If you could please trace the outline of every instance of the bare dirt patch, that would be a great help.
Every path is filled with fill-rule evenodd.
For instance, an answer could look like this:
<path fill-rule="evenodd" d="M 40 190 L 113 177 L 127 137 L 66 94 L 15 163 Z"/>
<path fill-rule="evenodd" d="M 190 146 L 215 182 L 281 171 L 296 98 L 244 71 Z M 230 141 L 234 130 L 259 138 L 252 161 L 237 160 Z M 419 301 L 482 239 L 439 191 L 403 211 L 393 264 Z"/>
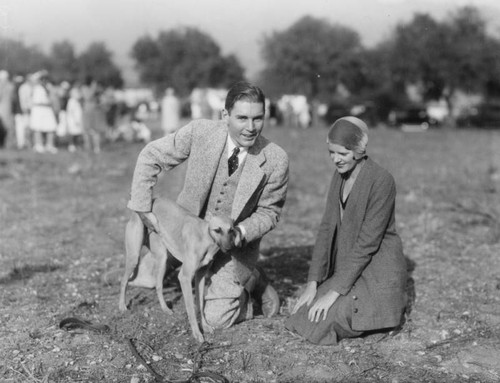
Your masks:
<path fill-rule="evenodd" d="M 130 288 L 131 310 L 124 314 L 118 312 L 118 287 L 114 270 L 121 270 L 123 258 L 123 229 L 128 216 L 126 205 L 133 169 L 141 145 L 112 144 L 98 157 L 61 152 L 56 155 L 39 155 L 29 152 L 0 152 L 0 362 L 0 382 L 153 382 L 153 376 L 134 358 L 125 340 L 132 337 L 140 353 L 160 375 L 174 379 L 187 379 L 196 364 L 202 370 L 222 374 L 231 382 L 492 382 L 500 381 L 500 188 L 499 131 L 430 131 L 420 134 L 381 129 L 372 131 L 369 147 L 370 156 L 393 172 L 398 186 L 397 219 L 411 276 L 408 283 L 412 303 L 405 324 L 399 333 L 375 333 L 360 339 L 343 341 L 336 347 L 319 347 L 306 343 L 284 329 L 284 321 L 299 286 L 304 283 L 332 169 L 324 145 L 325 128 L 304 129 L 268 128 L 267 135 L 288 150 L 291 160 L 291 180 L 287 204 L 279 227 L 264 240 L 262 264 L 282 297 L 281 315 L 272 319 L 258 318 L 208 336 L 209 348 L 202 353 L 190 334 L 180 290 L 173 276 L 166 282 L 165 295 L 175 312 L 170 318 L 161 311 L 153 290 Z M 84 329 L 67 332 L 58 327 L 60 320 L 74 316 L 111 327 L 111 332 L 103 334 Z M 160 180 L 159 193 L 175 197 L 182 183 L 183 168 Z"/>

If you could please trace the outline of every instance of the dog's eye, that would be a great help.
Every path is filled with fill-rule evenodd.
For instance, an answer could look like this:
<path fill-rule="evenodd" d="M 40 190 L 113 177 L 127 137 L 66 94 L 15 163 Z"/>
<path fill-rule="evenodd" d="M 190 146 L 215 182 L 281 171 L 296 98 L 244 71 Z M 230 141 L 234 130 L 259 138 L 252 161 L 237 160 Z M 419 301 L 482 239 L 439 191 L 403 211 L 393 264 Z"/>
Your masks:
<path fill-rule="evenodd" d="M 218 227 L 214 229 L 214 232 L 218 234 L 221 234 L 222 233 L 222 229 L 219 227 Z"/>

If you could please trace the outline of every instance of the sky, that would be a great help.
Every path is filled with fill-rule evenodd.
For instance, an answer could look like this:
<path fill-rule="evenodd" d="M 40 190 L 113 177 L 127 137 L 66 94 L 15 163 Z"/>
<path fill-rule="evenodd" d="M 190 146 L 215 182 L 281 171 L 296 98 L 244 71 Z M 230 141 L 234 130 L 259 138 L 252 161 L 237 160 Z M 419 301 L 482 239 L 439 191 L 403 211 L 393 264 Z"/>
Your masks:
<path fill-rule="evenodd" d="M 411 20 L 415 12 L 427 13 L 439 20 L 447 16 L 459 6 L 473 5 L 479 8 L 494 33 L 500 34 L 500 1 L 495 0 L 244 0 L 7 0 L 0 0 L 0 35 L 21 40 L 28 45 L 39 45 L 46 53 L 54 42 L 65 40 L 73 42 L 78 54 L 92 42 L 103 41 L 113 53 L 115 61 L 124 68 L 126 77 L 133 81 L 133 62 L 130 56 L 131 47 L 137 39 L 147 34 L 156 37 L 159 32 L 183 26 L 195 27 L 208 34 L 220 45 L 223 54 L 236 54 L 246 71 L 247 76 L 253 77 L 263 65 L 260 55 L 260 43 L 265 35 L 286 29 L 303 16 L 308 15 L 325 19 L 351 28 L 359 33 L 363 44 L 368 47 L 373 46 L 387 37 L 398 23 Z"/>

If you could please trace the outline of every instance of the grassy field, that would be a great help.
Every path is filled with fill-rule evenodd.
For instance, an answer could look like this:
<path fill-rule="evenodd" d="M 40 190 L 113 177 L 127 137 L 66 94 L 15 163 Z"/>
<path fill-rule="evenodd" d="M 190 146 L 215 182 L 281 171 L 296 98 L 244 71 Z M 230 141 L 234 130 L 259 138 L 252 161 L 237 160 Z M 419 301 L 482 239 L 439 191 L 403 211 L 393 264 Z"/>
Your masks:
<path fill-rule="evenodd" d="M 56 155 L 42 155 L 29 152 L 0 151 L 0 382 L 151 382 L 155 379 L 134 357 L 124 340 L 133 338 L 138 349 L 158 373 L 171 379 L 187 379 L 194 367 L 223 374 L 230 382 L 500 382 L 500 130 L 433 130 L 418 134 L 380 128 L 370 132 L 369 155 L 392 172 L 398 185 L 397 224 L 405 249 L 410 275 L 408 285 L 411 301 L 406 323 L 399 334 L 374 334 L 361 339 L 343 341 L 336 347 L 315 347 L 285 331 L 284 322 L 299 286 L 305 282 L 311 250 L 324 205 L 327 188 L 333 169 L 326 152 L 324 127 L 303 130 L 272 127 L 264 134 L 285 148 L 291 159 L 290 187 L 281 224 L 264 239 L 262 265 L 272 279 L 282 298 L 281 316 L 269 319 L 260 317 L 208 336 L 209 348 L 202 351 L 190 335 L 181 293 L 173 276 L 165 289 L 165 295 L 175 311 L 171 318 L 161 311 L 153 290 L 130 288 L 131 310 L 124 315 L 118 311 L 118 284 L 107 273 L 111 270 L 121 270 L 123 259 L 123 233 L 128 214 L 125 207 L 136 158 L 142 144 L 110 143 L 98 157 L 62 151 Z M 106 335 L 84 330 L 69 332 L 59 329 L 59 321 L 74 315 L 112 328 Z M 179 192 L 184 171 L 181 167 L 160 180 L 159 194 L 173 196 Z"/>

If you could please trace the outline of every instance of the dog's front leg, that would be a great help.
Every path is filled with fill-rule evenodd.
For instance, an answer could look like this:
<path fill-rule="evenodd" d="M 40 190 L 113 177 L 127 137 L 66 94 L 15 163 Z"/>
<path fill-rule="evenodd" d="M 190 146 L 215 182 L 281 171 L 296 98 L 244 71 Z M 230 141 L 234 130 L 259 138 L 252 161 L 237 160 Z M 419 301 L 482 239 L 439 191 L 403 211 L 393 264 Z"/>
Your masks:
<path fill-rule="evenodd" d="M 207 323 L 204 312 L 205 294 L 206 277 L 208 271 L 208 267 L 203 269 L 198 270 L 195 276 L 196 305 L 200 312 L 200 319 L 203 331 L 206 333 L 214 333 L 214 328 Z"/>
<path fill-rule="evenodd" d="M 163 291 L 163 282 L 166 270 L 167 258 L 167 249 L 163 245 L 162 241 L 159 235 L 153 232 L 150 236 L 150 248 L 151 252 L 158 261 L 157 265 L 156 278 L 156 291 L 159 302 L 162 310 L 169 314 L 173 314 L 172 310 L 167 306 L 164 298 Z"/>
<path fill-rule="evenodd" d="M 159 302 L 162 310 L 170 315 L 174 313 L 172 311 L 167 305 L 163 293 L 163 282 L 166 270 L 166 265 L 167 257 L 165 251 L 165 256 L 159 257 L 160 261 L 158 267 L 157 277 L 156 282 L 156 291 Z"/>
<path fill-rule="evenodd" d="M 200 342 L 204 342 L 204 337 L 200 330 L 197 320 L 196 316 L 194 298 L 192 288 L 192 283 L 195 273 L 190 272 L 189 270 L 194 268 L 188 265 L 187 266 L 185 262 L 182 266 L 178 276 L 180 283 L 185 303 L 188 318 L 194 338 Z"/>

